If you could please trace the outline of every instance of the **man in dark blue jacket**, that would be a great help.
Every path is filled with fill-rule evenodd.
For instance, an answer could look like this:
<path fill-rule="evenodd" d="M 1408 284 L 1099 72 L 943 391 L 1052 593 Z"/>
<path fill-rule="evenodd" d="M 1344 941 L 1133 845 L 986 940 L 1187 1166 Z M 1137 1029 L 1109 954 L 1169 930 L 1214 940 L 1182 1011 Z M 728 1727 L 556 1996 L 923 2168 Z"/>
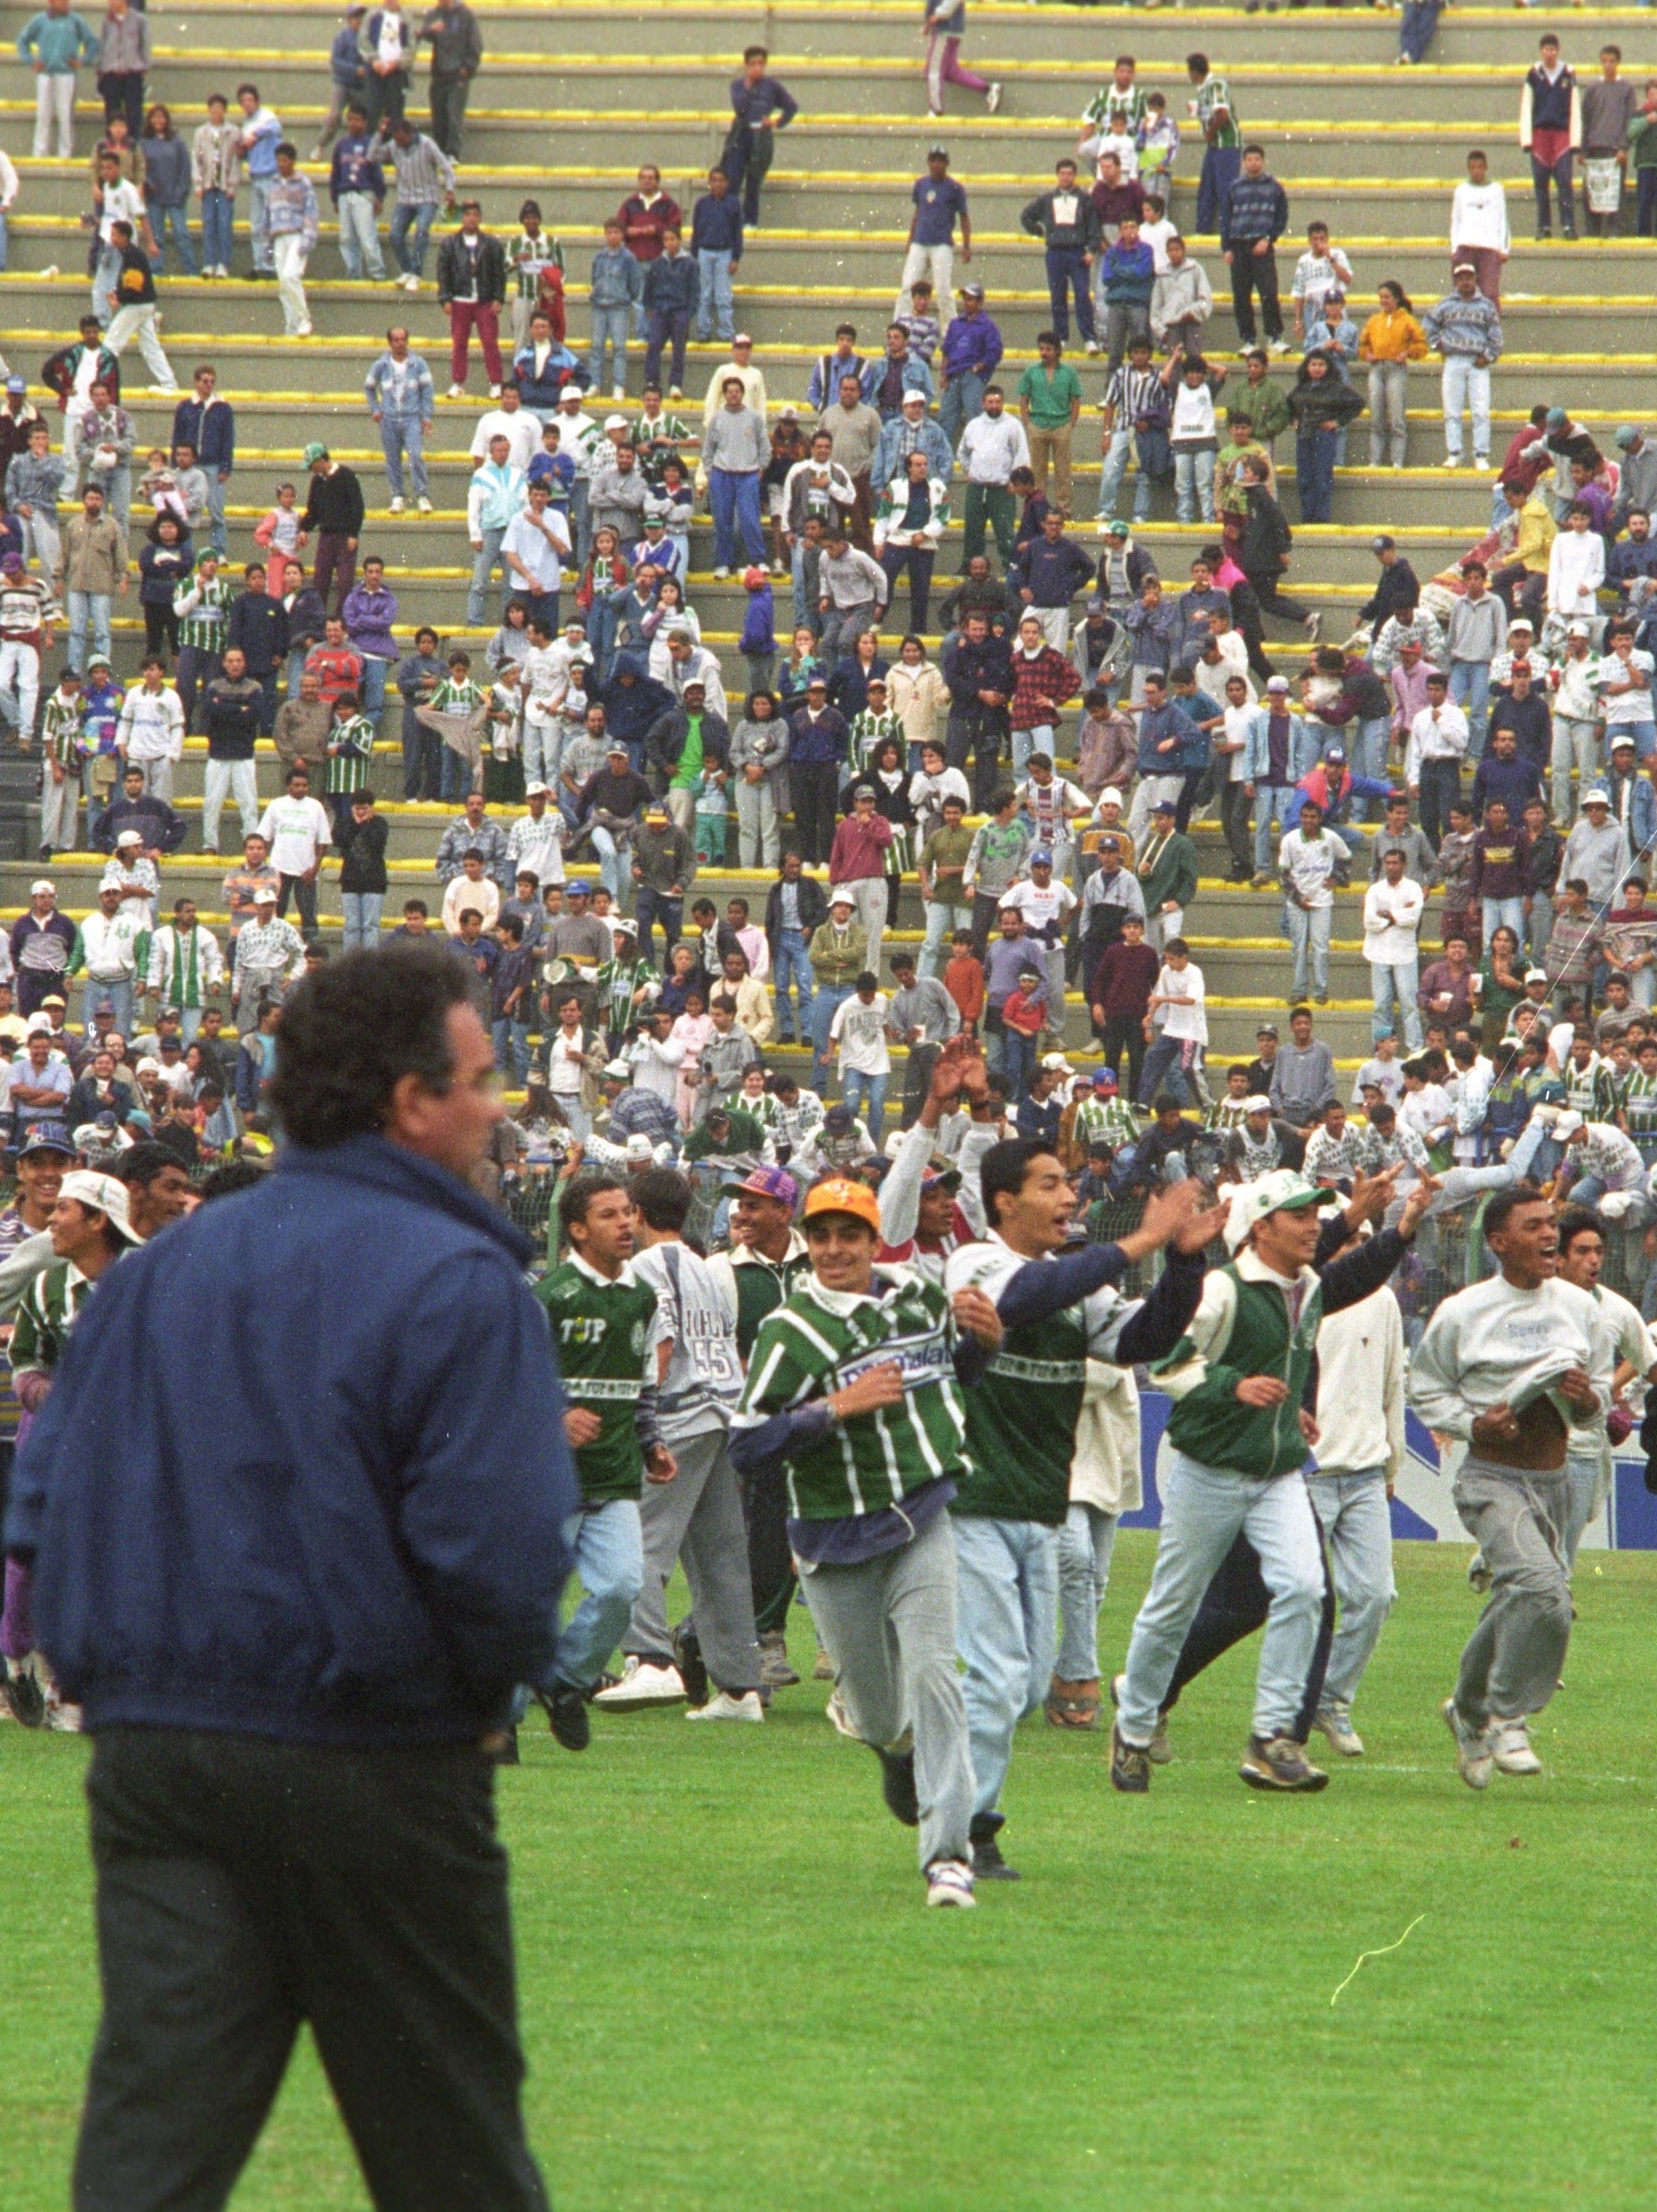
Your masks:
<path fill-rule="evenodd" d="M 115 1269 L 82 1313 L 17 1470 L 5 1539 L 34 1565 L 37 1639 L 94 1741 L 88 1783 L 105 2014 L 92 2062 L 73 2192 L 82 2208 L 224 2203 L 261 2130 L 302 2021 L 309 2023 L 376 2204 L 472 2212 L 545 2212 L 546 2197 L 523 2134 L 505 1856 L 495 1835 L 491 1784 L 515 1685 L 550 1670 L 575 1489 L 545 1318 L 521 1279 L 531 1247 L 467 1182 L 500 1115 L 489 1036 L 467 1004 L 466 972 L 439 947 L 353 953 L 308 977 L 284 1004 L 273 1104 L 290 1141 L 267 1184 L 211 1203 Z M 373 1250 L 375 1264 L 343 1278 L 346 1255 Z"/>
<path fill-rule="evenodd" d="M 1264 149 L 1252 143 L 1243 149 L 1241 173 L 1227 191 L 1221 207 L 1220 235 L 1224 258 L 1231 271 L 1234 305 L 1240 338 L 1246 347 L 1257 343 L 1252 295 L 1258 290 L 1266 341 L 1273 353 L 1288 351 L 1283 338 L 1275 246 L 1288 224 L 1288 200 L 1281 185 L 1266 172 Z"/>
<path fill-rule="evenodd" d="M 216 395 L 216 369 L 204 365 L 194 372 L 192 395 L 181 399 L 174 409 L 172 444 L 188 443 L 195 448 L 197 463 L 207 477 L 211 543 L 222 559 L 227 550 L 225 511 L 228 487 L 235 465 L 235 416 L 232 404 Z"/>
<path fill-rule="evenodd" d="M 626 743 L 633 768 L 641 772 L 645 765 L 647 733 L 660 717 L 677 704 L 672 690 L 648 673 L 648 660 L 643 653 L 624 649 L 617 653 L 610 678 L 588 695 L 605 708 L 606 733 Z"/>

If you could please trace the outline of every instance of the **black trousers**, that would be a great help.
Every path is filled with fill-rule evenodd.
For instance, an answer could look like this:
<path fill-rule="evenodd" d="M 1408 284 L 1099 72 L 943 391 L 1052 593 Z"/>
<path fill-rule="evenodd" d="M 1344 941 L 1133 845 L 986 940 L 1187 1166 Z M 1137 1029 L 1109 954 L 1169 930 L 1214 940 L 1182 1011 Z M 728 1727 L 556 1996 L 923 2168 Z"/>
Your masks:
<path fill-rule="evenodd" d="M 808 864 L 824 864 L 829 860 L 835 832 L 838 790 L 838 768 L 835 763 L 801 763 L 790 765 L 789 783 L 801 856 Z"/>
<path fill-rule="evenodd" d="M 785 1476 L 780 1465 L 773 1464 L 741 1481 L 746 1528 L 752 1593 L 757 1632 L 762 1634 L 787 1630 L 788 1613 L 798 1584 L 787 1534 L 788 1506 Z"/>
<path fill-rule="evenodd" d="M 506 1855 L 495 1833 L 492 1764 L 469 1746 L 352 1751 L 168 1730 L 113 1729 L 97 1736 L 88 1781 L 103 2013 L 94 2047 L 72 2191 L 78 2212 L 216 2212 L 229 2197 L 276 2098 L 301 2023 L 308 2021 L 379 2212 L 545 2212 L 547 2198 L 524 2135 Z"/>
<path fill-rule="evenodd" d="M 1161 1710 L 1171 1711 L 1185 1686 L 1238 1642 L 1264 1626 L 1271 1600 L 1260 1571 L 1258 1555 L 1241 1532 L 1209 1585 L 1189 1631 Z M 1322 1618 L 1301 1706 L 1289 1734 L 1302 1746 L 1307 1741 L 1322 1694 L 1335 1625 L 1336 1607 L 1325 1551 Z"/>
<path fill-rule="evenodd" d="M 300 917 L 302 932 L 307 938 L 314 937 L 318 928 L 317 897 L 318 887 L 315 878 L 308 883 L 302 876 L 282 873 L 279 878 L 277 912 L 279 918 L 285 918 L 290 896 L 295 900 Z"/>
<path fill-rule="evenodd" d="M 1282 337 L 1276 254 L 1270 248 L 1264 256 L 1255 256 L 1252 240 L 1234 245 L 1231 272 L 1234 307 L 1240 337 L 1245 346 L 1255 343 L 1257 336 L 1252 301 L 1257 290 L 1264 335 L 1268 342 Z"/>
<path fill-rule="evenodd" d="M 984 710 L 975 713 L 956 708 L 950 712 L 946 728 L 946 764 L 965 772 L 970 752 L 973 758 L 974 802 L 980 811 L 987 811 L 990 801 L 1000 784 L 1002 736 L 1006 723 L 1005 710 Z"/>
<path fill-rule="evenodd" d="M 1136 1097 L 1147 1047 L 1143 1030 L 1143 1016 L 1106 1015 L 1102 1041 L 1103 1064 L 1120 1083 L 1121 1060 L 1124 1050 L 1128 1058 L 1129 1077 L 1126 1096 Z"/>
<path fill-rule="evenodd" d="M 434 73 L 429 81 L 429 101 L 433 137 L 443 152 L 452 159 L 459 159 L 461 151 L 471 80 L 456 76 L 440 76 Z"/>

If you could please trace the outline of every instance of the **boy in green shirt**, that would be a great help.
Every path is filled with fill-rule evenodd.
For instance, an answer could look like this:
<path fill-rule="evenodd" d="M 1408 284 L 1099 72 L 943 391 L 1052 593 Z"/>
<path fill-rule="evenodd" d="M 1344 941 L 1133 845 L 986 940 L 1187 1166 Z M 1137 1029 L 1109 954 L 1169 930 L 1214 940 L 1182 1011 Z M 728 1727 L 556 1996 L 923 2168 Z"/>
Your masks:
<path fill-rule="evenodd" d="M 1026 430 L 1038 491 L 1045 496 L 1050 459 L 1054 470 L 1054 501 L 1068 516 L 1071 507 L 1071 437 L 1081 405 L 1081 387 L 1075 371 L 1061 361 L 1062 345 L 1053 331 L 1043 331 L 1038 337 L 1039 362 L 1024 370 L 1016 389 L 1021 420 Z"/>
<path fill-rule="evenodd" d="M 968 1835 L 974 1788 L 963 1696 L 955 1662 L 955 1561 L 946 1509 L 965 1476 L 963 1389 L 976 1381 L 1002 1332 L 992 1305 L 976 1290 L 954 1296 L 906 1270 L 875 1271 L 874 1256 L 882 1233 L 878 1200 L 867 1185 L 832 1176 L 807 1195 L 802 1224 L 813 1270 L 759 1326 L 729 1444 L 732 1461 L 748 1481 L 780 1461 L 787 1480 L 789 1540 L 819 1636 L 836 1662 L 838 1724 L 878 1753 L 886 1806 L 904 1824 L 917 1827 L 929 1905 L 971 1906 L 974 1902 Z"/>
<path fill-rule="evenodd" d="M 547 1315 L 569 1406 L 564 1418 L 582 1497 L 570 1547 L 584 1595 L 559 1639 L 551 1677 L 534 1687 L 558 1741 L 571 1751 L 585 1748 L 591 1735 L 587 1706 L 606 1660 L 625 1630 L 643 1582 L 643 1561 L 639 1502 L 643 1480 L 670 1482 L 678 1471 L 673 1455 L 660 1440 L 656 1424 L 655 1293 L 632 1273 L 633 1209 L 625 1185 L 618 1178 L 590 1172 L 574 1175 L 560 1190 L 557 1215 L 570 1256 L 534 1286 Z"/>

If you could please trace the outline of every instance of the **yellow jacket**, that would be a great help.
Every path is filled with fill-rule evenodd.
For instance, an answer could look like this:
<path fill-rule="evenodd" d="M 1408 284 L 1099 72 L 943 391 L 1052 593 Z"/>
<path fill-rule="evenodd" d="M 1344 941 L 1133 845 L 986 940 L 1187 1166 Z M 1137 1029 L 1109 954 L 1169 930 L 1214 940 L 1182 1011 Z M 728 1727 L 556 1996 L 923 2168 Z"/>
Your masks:
<path fill-rule="evenodd" d="M 1513 559 L 1532 573 L 1544 573 L 1549 568 L 1550 550 L 1557 531 L 1553 517 L 1543 501 L 1532 495 L 1520 511 L 1518 531 Z"/>
<path fill-rule="evenodd" d="M 1427 358 L 1429 349 L 1422 326 L 1412 313 L 1401 310 L 1378 312 L 1368 319 L 1360 337 L 1359 360 L 1365 362 L 1406 362 Z"/>

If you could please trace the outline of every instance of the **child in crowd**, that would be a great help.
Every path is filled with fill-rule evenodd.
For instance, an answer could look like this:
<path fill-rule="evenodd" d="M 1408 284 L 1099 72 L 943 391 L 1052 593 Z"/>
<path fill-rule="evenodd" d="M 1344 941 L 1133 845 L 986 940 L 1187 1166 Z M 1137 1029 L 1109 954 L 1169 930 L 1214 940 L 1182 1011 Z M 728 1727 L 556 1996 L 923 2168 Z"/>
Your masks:
<path fill-rule="evenodd" d="M 298 556 L 303 538 L 295 484 L 283 482 L 276 487 L 275 505 L 254 527 L 254 540 L 266 553 L 266 591 L 271 596 L 280 598 L 285 594 L 287 563 Z"/>
<path fill-rule="evenodd" d="M 1173 185 L 1173 170 L 1179 143 L 1179 126 L 1168 112 L 1165 97 L 1158 91 L 1147 96 L 1144 113 L 1135 134 L 1140 182 L 1148 198 L 1154 193 L 1165 207 Z"/>
<path fill-rule="evenodd" d="M 983 967 L 974 951 L 971 930 L 960 929 L 953 933 L 953 955 L 946 965 L 943 981 L 959 1013 L 963 1029 L 969 1034 L 977 1036 L 985 1006 L 985 984 Z"/>
<path fill-rule="evenodd" d="M 747 662 L 750 690 L 770 690 L 777 653 L 774 623 L 774 601 L 768 573 L 757 564 L 743 570 L 742 581 L 748 596 L 740 647 Z"/>
<path fill-rule="evenodd" d="M 1009 1097 L 1015 1104 L 1024 1098 L 1033 1076 L 1038 1052 L 1038 1042 L 1047 1018 L 1046 980 L 1041 971 L 1033 965 L 1020 969 L 1016 987 L 1002 1004 L 1002 1017 L 1004 1030 L 1004 1062 Z"/>
<path fill-rule="evenodd" d="M 1355 281 L 1351 265 L 1344 252 L 1331 245 L 1327 223 L 1316 220 L 1307 227 L 1307 249 L 1298 260 L 1291 286 L 1297 343 L 1305 347 L 1309 331 L 1323 325 L 1325 302 L 1331 291 L 1348 295 Z"/>

